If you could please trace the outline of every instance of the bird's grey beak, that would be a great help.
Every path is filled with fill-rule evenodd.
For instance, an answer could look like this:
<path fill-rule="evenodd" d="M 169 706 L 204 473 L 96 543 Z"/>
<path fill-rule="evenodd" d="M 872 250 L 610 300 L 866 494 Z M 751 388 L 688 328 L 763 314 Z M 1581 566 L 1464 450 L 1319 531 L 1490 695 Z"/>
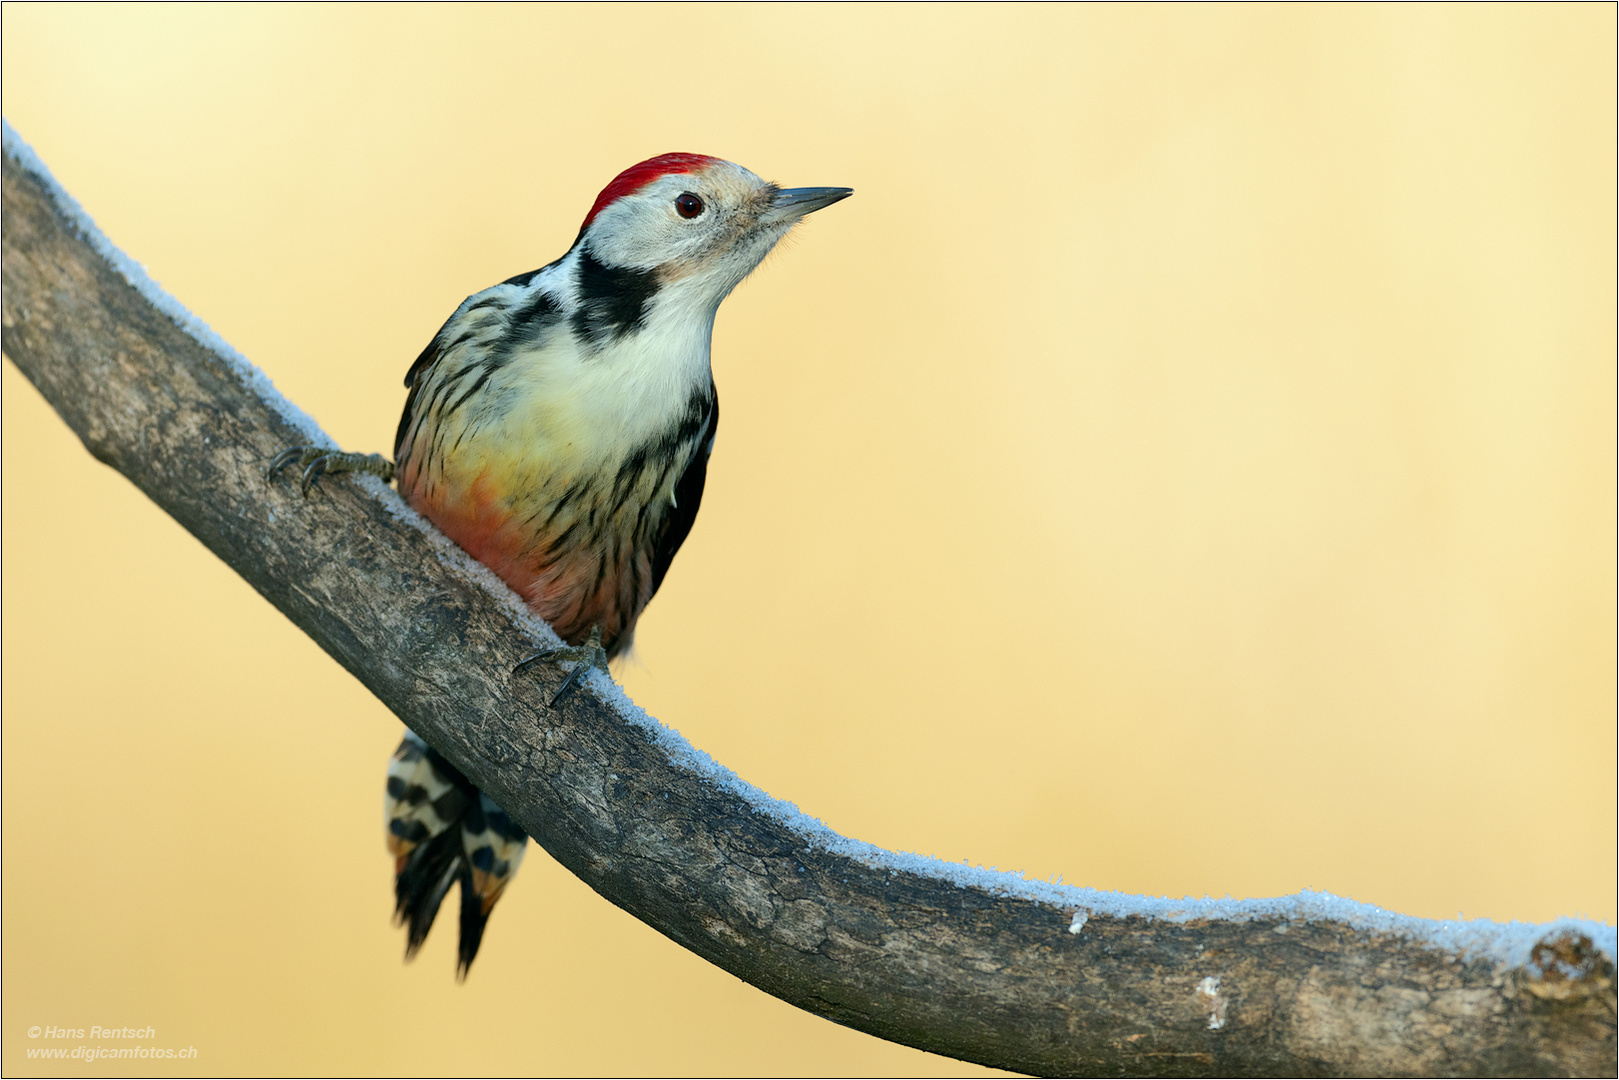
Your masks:
<path fill-rule="evenodd" d="M 796 220 L 808 214 L 831 205 L 853 194 L 853 189 L 840 187 L 807 187 L 778 190 L 771 203 L 770 215 L 780 220 Z"/>

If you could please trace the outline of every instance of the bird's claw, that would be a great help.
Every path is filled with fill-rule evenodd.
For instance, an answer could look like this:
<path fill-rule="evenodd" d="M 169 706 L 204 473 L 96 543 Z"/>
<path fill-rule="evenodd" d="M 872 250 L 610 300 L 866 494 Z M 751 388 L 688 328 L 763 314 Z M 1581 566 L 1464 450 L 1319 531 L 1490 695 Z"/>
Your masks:
<path fill-rule="evenodd" d="M 278 473 L 296 460 L 300 465 L 307 464 L 306 457 L 310 461 L 328 451 L 318 447 L 306 446 L 295 446 L 278 453 L 271 461 L 265 471 L 266 482 L 271 482 Z"/>
<path fill-rule="evenodd" d="M 385 482 L 391 481 L 394 474 L 394 465 L 381 455 L 344 452 L 329 448 L 312 446 L 300 446 L 287 449 L 276 455 L 265 470 L 266 481 L 270 482 L 282 470 L 295 462 L 301 467 L 300 490 L 306 496 L 313 483 L 324 473 L 361 472 L 378 476 Z"/>
<path fill-rule="evenodd" d="M 575 686 L 586 672 L 593 667 L 607 673 L 607 655 L 603 647 L 600 625 L 595 625 L 592 629 L 588 640 L 582 646 L 566 646 L 540 651 L 520 661 L 513 669 L 513 675 L 517 675 L 535 664 L 543 662 L 562 662 L 571 660 L 575 663 L 546 704 L 549 709 Z"/>

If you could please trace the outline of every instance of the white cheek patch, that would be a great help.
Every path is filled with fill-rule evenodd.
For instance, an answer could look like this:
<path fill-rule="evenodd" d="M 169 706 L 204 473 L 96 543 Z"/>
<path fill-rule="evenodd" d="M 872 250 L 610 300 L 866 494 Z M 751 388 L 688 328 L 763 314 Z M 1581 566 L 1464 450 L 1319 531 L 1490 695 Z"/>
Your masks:
<path fill-rule="evenodd" d="M 753 173 L 737 165 L 717 159 L 699 171 L 666 174 L 601 209 L 587 230 L 588 245 L 602 260 L 616 266 L 648 269 L 657 267 L 679 277 L 683 268 L 695 268 L 719 255 L 732 254 L 742 226 L 752 222 L 752 208 L 768 185 Z M 678 212 L 677 201 L 684 194 L 694 195 L 705 204 L 700 214 L 687 219 Z"/>

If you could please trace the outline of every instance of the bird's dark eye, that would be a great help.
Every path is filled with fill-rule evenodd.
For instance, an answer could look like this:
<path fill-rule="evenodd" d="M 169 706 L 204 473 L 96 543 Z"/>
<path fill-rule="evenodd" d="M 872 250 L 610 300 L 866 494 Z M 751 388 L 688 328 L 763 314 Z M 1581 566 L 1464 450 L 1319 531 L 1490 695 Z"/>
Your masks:
<path fill-rule="evenodd" d="M 677 212 L 684 218 L 691 219 L 700 215 L 704 209 L 704 203 L 699 197 L 688 192 L 680 194 L 675 201 Z"/>

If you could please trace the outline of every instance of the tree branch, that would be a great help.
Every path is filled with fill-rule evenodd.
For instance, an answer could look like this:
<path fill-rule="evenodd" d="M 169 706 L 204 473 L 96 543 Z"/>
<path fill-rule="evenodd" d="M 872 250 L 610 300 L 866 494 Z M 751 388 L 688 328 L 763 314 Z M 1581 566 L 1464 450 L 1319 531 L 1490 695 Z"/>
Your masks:
<path fill-rule="evenodd" d="M 124 474 L 246 579 L 517 819 L 551 854 L 606 898 L 710 961 L 791 1004 L 883 1038 L 989 1065 L 1041 1074 L 1226 1075 L 1611 1075 L 1615 1067 L 1614 930 L 1574 921 L 1537 927 L 1419 921 L 1318 894 L 1269 901 L 1173 903 L 1052 885 L 893 853 L 841 837 L 741 781 L 644 714 L 598 673 L 554 709 L 543 707 L 557 673 L 510 674 L 519 658 L 555 637 L 507 590 L 374 481 L 326 478 L 305 500 L 291 481 L 266 486 L 263 466 L 287 445 L 330 441 L 244 361 L 113 249 L 7 126 L 3 178 L 3 348 L 98 459 Z"/>

